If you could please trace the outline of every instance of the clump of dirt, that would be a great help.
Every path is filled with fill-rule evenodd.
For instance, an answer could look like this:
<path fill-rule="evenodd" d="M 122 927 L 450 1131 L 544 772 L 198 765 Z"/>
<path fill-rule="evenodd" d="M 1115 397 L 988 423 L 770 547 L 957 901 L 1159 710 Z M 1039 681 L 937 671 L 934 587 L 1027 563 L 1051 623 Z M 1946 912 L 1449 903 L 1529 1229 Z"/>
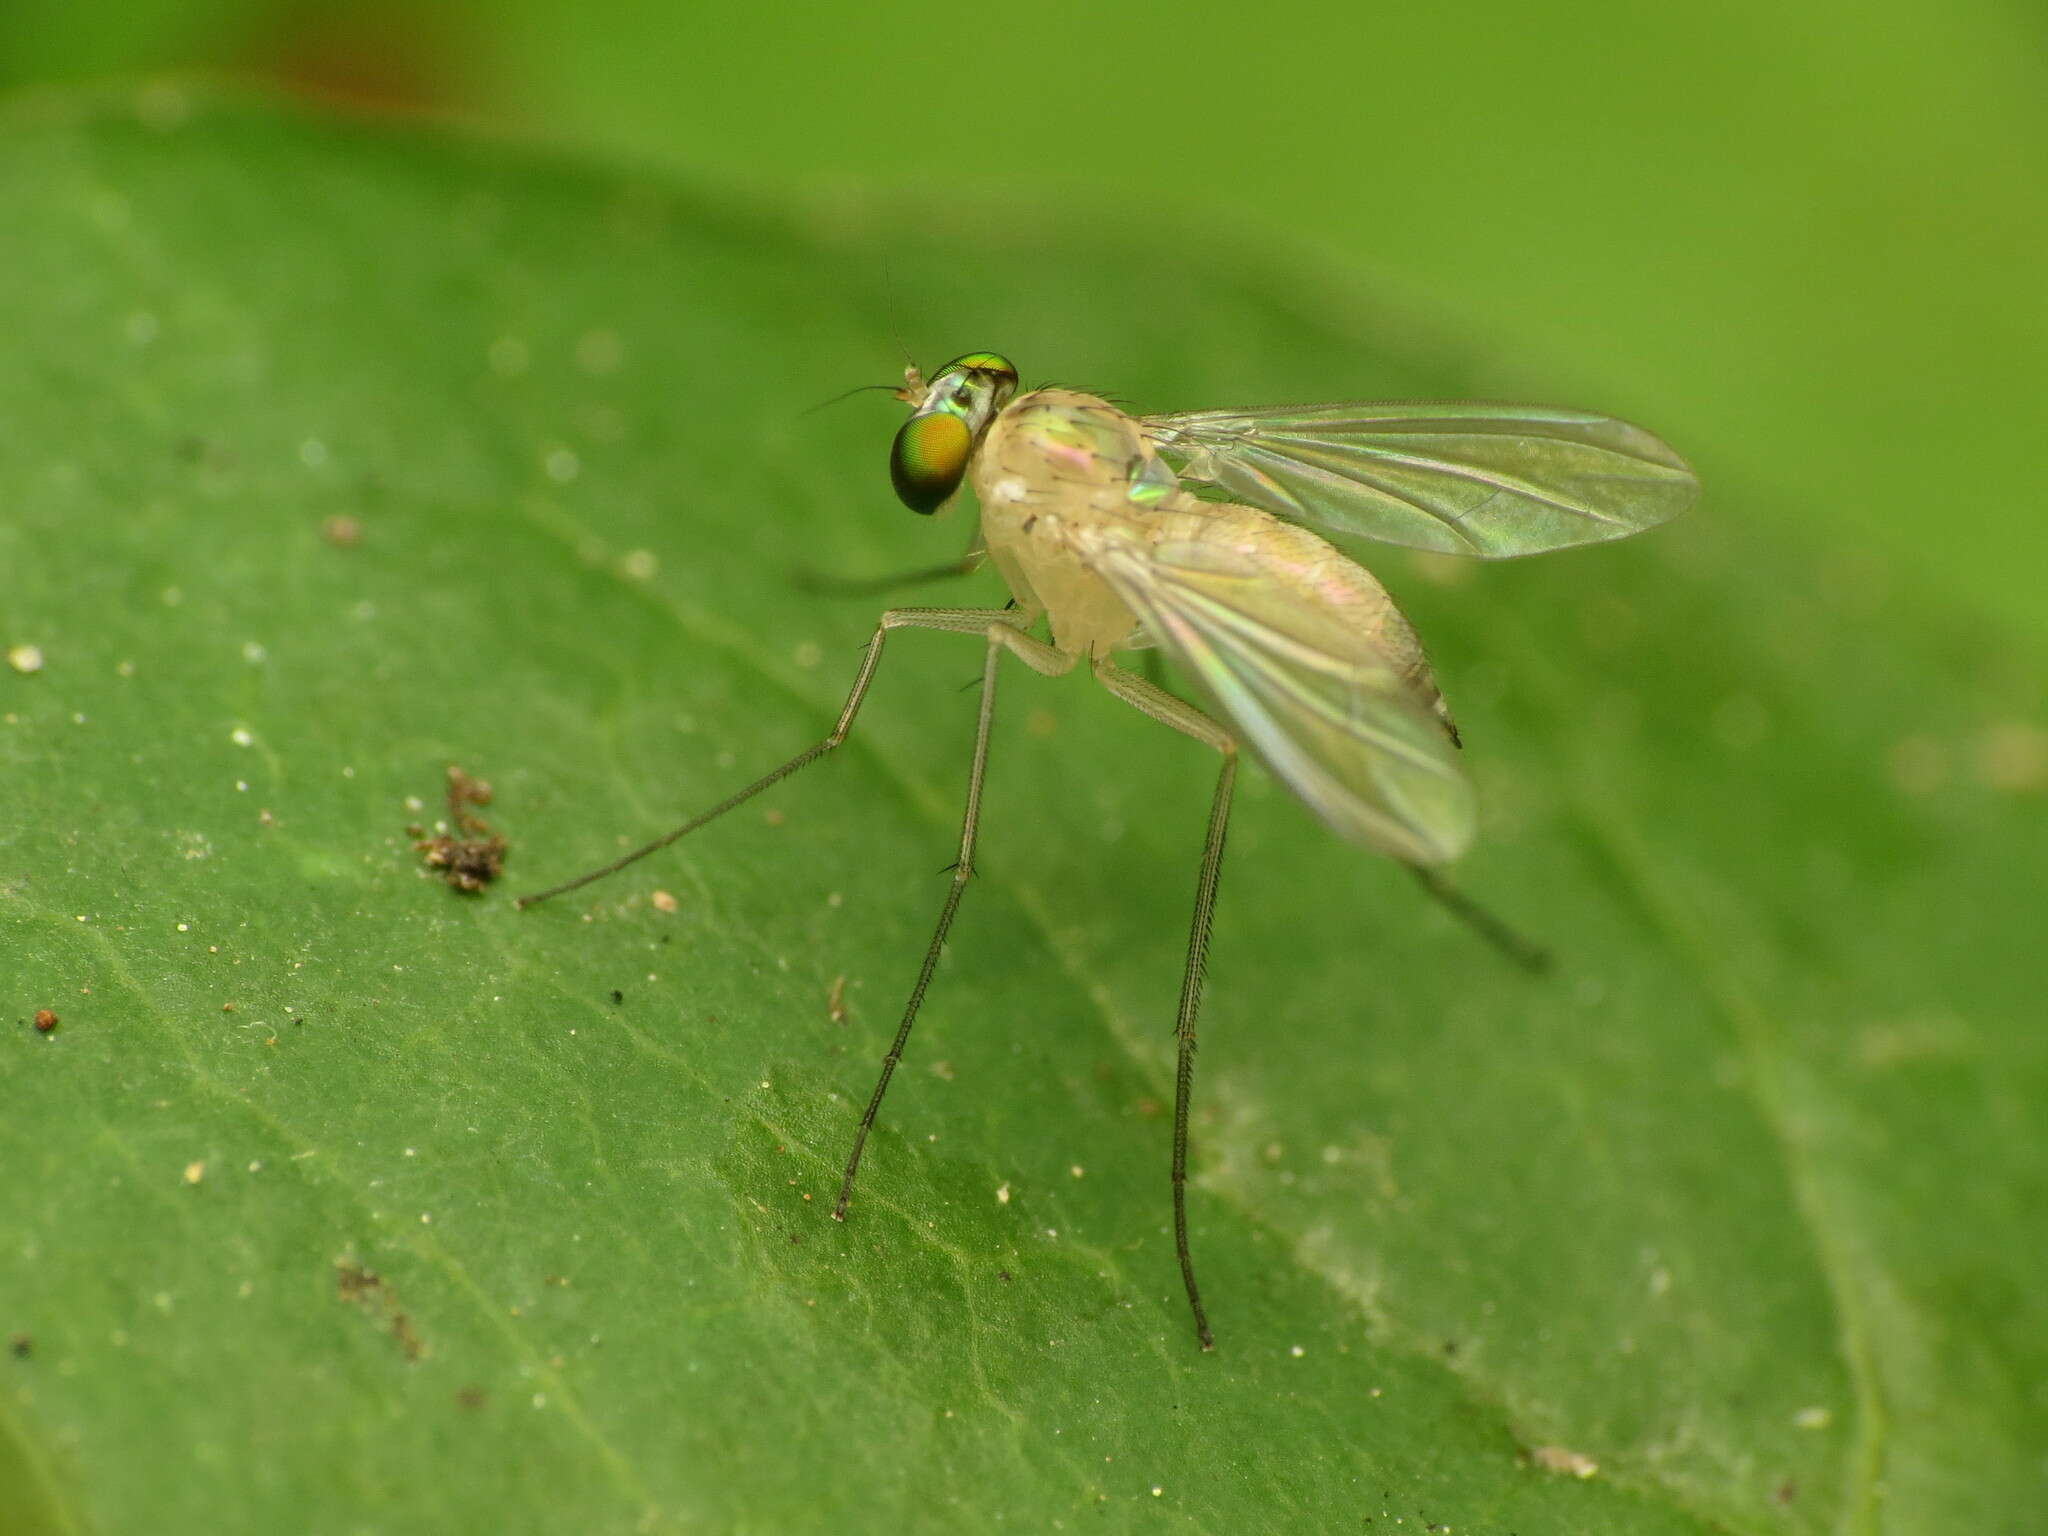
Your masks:
<path fill-rule="evenodd" d="M 425 1354 L 425 1346 L 409 1316 L 400 1305 L 395 1292 L 380 1275 L 351 1258 L 336 1260 L 337 1295 L 344 1301 L 355 1305 L 367 1315 L 379 1320 L 402 1349 L 408 1361 L 417 1361 Z"/>
<path fill-rule="evenodd" d="M 493 792 L 489 782 L 469 776 L 458 764 L 448 766 L 447 817 L 431 834 L 419 827 L 408 828 L 428 867 L 440 870 L 450 887 L 464 894 L 478 894 L 501 876 L 509 844 L 469 807 L 490 804 Z"/>

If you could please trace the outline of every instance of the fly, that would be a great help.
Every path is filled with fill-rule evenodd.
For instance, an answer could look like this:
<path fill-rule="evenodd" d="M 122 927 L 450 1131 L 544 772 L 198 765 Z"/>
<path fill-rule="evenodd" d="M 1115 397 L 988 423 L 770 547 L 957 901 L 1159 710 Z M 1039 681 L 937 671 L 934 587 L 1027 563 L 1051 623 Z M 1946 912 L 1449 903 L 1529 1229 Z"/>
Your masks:
<path fill-rule="evenodd" d="M 1221 764 L 1208 818 L 1176 1016 L 1177 1057 L 1171 1181 L 1177 1257 L 1201 1347 L 1214 1347 L 1188 1244 L 1185 1184 L 1197 1020 L 1238 758 L 1249 749 L 1334 833 L 1404 864 L 1431 894 L 1517 962 L 1537 969 L 1544 956 L 1446 881 L 1440 871 L 1472 842 L 1477 813 L 1455 726 L 1415 632 L 1378 580 L 1312 529 L 1476 558 L 1508 558 L 1625 537 L 1676 517 L 1695 501 L 1699 484 L 1687 464 L 1655 435 L 1612 418 L 1578 410 L 1470 402 L 1351 403 L 1132 416 L 1100 397 L 1057 387 L 1017 394 L 1018 372 L 1004 356 L 983 352 L 955 358 L 927 381 L 913 365 L 895 395 L 912 409 L 892 443 L 889 471 L 898 496 L 912 511 L 934 514 L 970 484 L 980 505 L 979 537 L 965 559 L 920 575 L 960 573 L 992 560 L 1013 596 L 1008 608 L 894 608 L 882 614 L 836 724 L 821 741 L 661 838 L 578 878 L 519 900 L 521 908 L 585 885 L 677 841 L 828 754 L 849 736 L 892 631 L 918 628 L 974 635 L 985 645 L 980 702 L 957 859 L 937 924 L 856 1133 L 833 1214 L 844 1221 L 866 1142 L 921 1007 L 973 870 L 999 663 L 1006 652 L 1048 677 L 1085 667 L 1115 698 L 1218 753 Z M 1199 708 L 1118 663 L 1121 653 L 1155 646 L 1182 669 L 1207 708 Z"/>

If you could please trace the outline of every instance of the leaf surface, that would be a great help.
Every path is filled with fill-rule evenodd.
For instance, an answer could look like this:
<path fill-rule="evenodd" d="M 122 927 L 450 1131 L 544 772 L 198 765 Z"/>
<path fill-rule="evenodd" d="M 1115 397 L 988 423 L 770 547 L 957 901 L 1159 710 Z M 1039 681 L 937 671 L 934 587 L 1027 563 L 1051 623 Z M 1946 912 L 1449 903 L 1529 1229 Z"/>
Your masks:
<path fill-rule="evenodd" d="M 1005 678 L 977 881 L 842 1227 L 827 1216 L 851 1131 L 943 890 L 972 721 L 973 644 L 899 636 L 853 743 L 785 789 L 614 882 L 522 915 L 500 888 L 464 899 L 424 872 L 406 825 L 434 820 L 448 762 L 491 781 L 514 890 L 568 875 L 708 804 L 823 734 L 873 621 L 868 606 L 806 595 L 797 568 L 861 575 L 945 559 L 961 536 L 896 509 L 881 473 L 894 413 L 873 400 L 801 415 L 836 388 L 892 372 L 884 235 L 914 216 L 933 253 L 920 327 L 1161 409 L 1291 397 L 1455 394 L 1456 362 L 1395 355 L 1256 272 L 1214 274 L 1046 220 L 1027 238 L 881 205 L 770 215 L 588 164 L 205 103 L 174 128 L 60 100 L 10 124 L 0 160 L 0 625 L 42 668 L 0 671 L 0 930 L 10 1031 L 0 1038 L 0 1488 L 16 1530 L 982 1529 L 990 1526 L 1619 1532 L 2021 1530 L 2036 1505 L 2044 1320 L 2032 1239 L 2048 1178 L 2037 986 L 2041 678 L 1998 636 L 1925 609 L 1907 575 L 1787 540 L 1783 510 L 1734 488 L 1649 538 L 1495 571 L 1376 556 L 1434 649 L 1487 810 L 1465 887 L 1557 949 L 1558 974 L 1532 984 L 1258 778 L 1244 793 L 1224 882 L 1197 1094 L 1195 1233 L 1221 1349 L 1195 1351 L 1165 1225 L 1171 1010 L 1212 764 L 1077 679 Z M 1585 1480 L 1546 1469 L 1545 1447 L 1598 1462 Z"/>

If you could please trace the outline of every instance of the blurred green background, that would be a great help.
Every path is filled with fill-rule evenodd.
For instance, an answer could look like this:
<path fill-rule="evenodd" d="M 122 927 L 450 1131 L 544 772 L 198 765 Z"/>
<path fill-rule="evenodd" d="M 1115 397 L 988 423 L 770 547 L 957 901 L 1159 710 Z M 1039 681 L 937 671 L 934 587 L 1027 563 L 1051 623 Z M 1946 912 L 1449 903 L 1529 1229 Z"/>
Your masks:
<path fill-rule="evenodd" d="M 2034 1531 L 2048 1430 L 2048 1318 L 2035 1255 L 2048 1188 L 2048 1072 L 2034 963 L 2048 854 L 2048 529 L 2034 463 L 2048 436 L 2048 22 L 2021 5 L 1363 8 L 1330 4 L 720 9 L 634 0 L 421 6 L 12 0 L 0 13 L 0 638 L 45 664 L 0 667 L 0 940 L 20 1026 L 0 1040 L 0 1531 L 966 1528 L 1775 1532 Z M 798 559 L 863 574 L 951 554 L 957 534 L 895 512 L 881 477 L 882 401 L 797 412 L 900 367 L 889 334 L 924 362 L 982 346 L 1163 408 L 1375 392 L 1535 398 L 1610 410 L 1663 433 L 1707 480 L 1697 516 L 1617 548 L 1487 569 L 1374 557 L 1428 635 L 1466 729 L 1489 822 L 1461 878 L 1559 947 L 1560 976 L 1530 986 L 1249 774 L 1222 899 L 1196 1131 L 1196 1223 L 1225 1347 L 1194 1355 L 1160 1218 L 1168 1004 L 1208 766 L 1084 689 L 1008 681 L 984 871 L 875 1146 L 856 1222 L 821 1221 L 852 1110 L 927 924 L 965 752 L 958 654 L 897 646 L 856 746 L 773 806 L 574 909 L 463 903 L 420 877 L 408 837 L 451 757 L 495 779 L 521 883 L 580 867 L 804 742 L 831 713 L 869 609 L 799 592 Z"/>
<path fill-rule="evenodd" d="M 2038 649 L 2048 637 L 2048 535 L 2036 462 L 2048 430 L 2048 11 L 1994 0 L 1728 0 L 1700 7 L 1622 4 L 1417 6 L 1050 1 L 1032 6 L 755 7 L 615 0 L 333 6 L 313 0 L 137 0 L 108 8 L 16 0 L 0 11 L 0 84 L 203 65 L 262 75 L 364 103 L 448 110 L 537 138 L 619 152 L 750 190 L 895 185 L 966 201 L 999 227 L 1049 193 L 1098 213 L 1135 237 L 1293 253 L 1390 313 L 1478 350 L 1488 392 L 1594 403 L 1663 428 L 1727 491 L 1768 488 L 1779 508 L 1855 552 L 1868 543 L 1908 562 L 1938 591 L 1997 614 Z M 917 230 L 903 230 L 897 327 L 920 356 L 1003 340 L 933 334 L 919 314 Z"/>

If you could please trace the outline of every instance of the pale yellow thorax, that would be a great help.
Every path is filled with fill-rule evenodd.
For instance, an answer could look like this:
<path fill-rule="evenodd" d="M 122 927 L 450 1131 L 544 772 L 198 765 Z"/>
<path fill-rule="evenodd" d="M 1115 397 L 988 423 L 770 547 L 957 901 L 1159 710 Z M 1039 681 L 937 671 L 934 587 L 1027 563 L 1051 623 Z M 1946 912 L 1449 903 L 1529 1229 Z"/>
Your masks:
<path fill-rule="evenodd" d="M 1133 614 L 1080 558 L 1078 543 L 1088 530 L 1106 523 L 1130 523 L 1130 481 L 1152 455 L 1130 418 L 1097 397 L 1051 387 L 1032 392 L 1011 403 L 988 428 L 970 473 L 981 507 L 982 533 L 992 558 L 1022 609 L 1047 615 L 1055 645 L 1072 655 L 1101 656 L 1128 642 L 1137 626 Z"/>

